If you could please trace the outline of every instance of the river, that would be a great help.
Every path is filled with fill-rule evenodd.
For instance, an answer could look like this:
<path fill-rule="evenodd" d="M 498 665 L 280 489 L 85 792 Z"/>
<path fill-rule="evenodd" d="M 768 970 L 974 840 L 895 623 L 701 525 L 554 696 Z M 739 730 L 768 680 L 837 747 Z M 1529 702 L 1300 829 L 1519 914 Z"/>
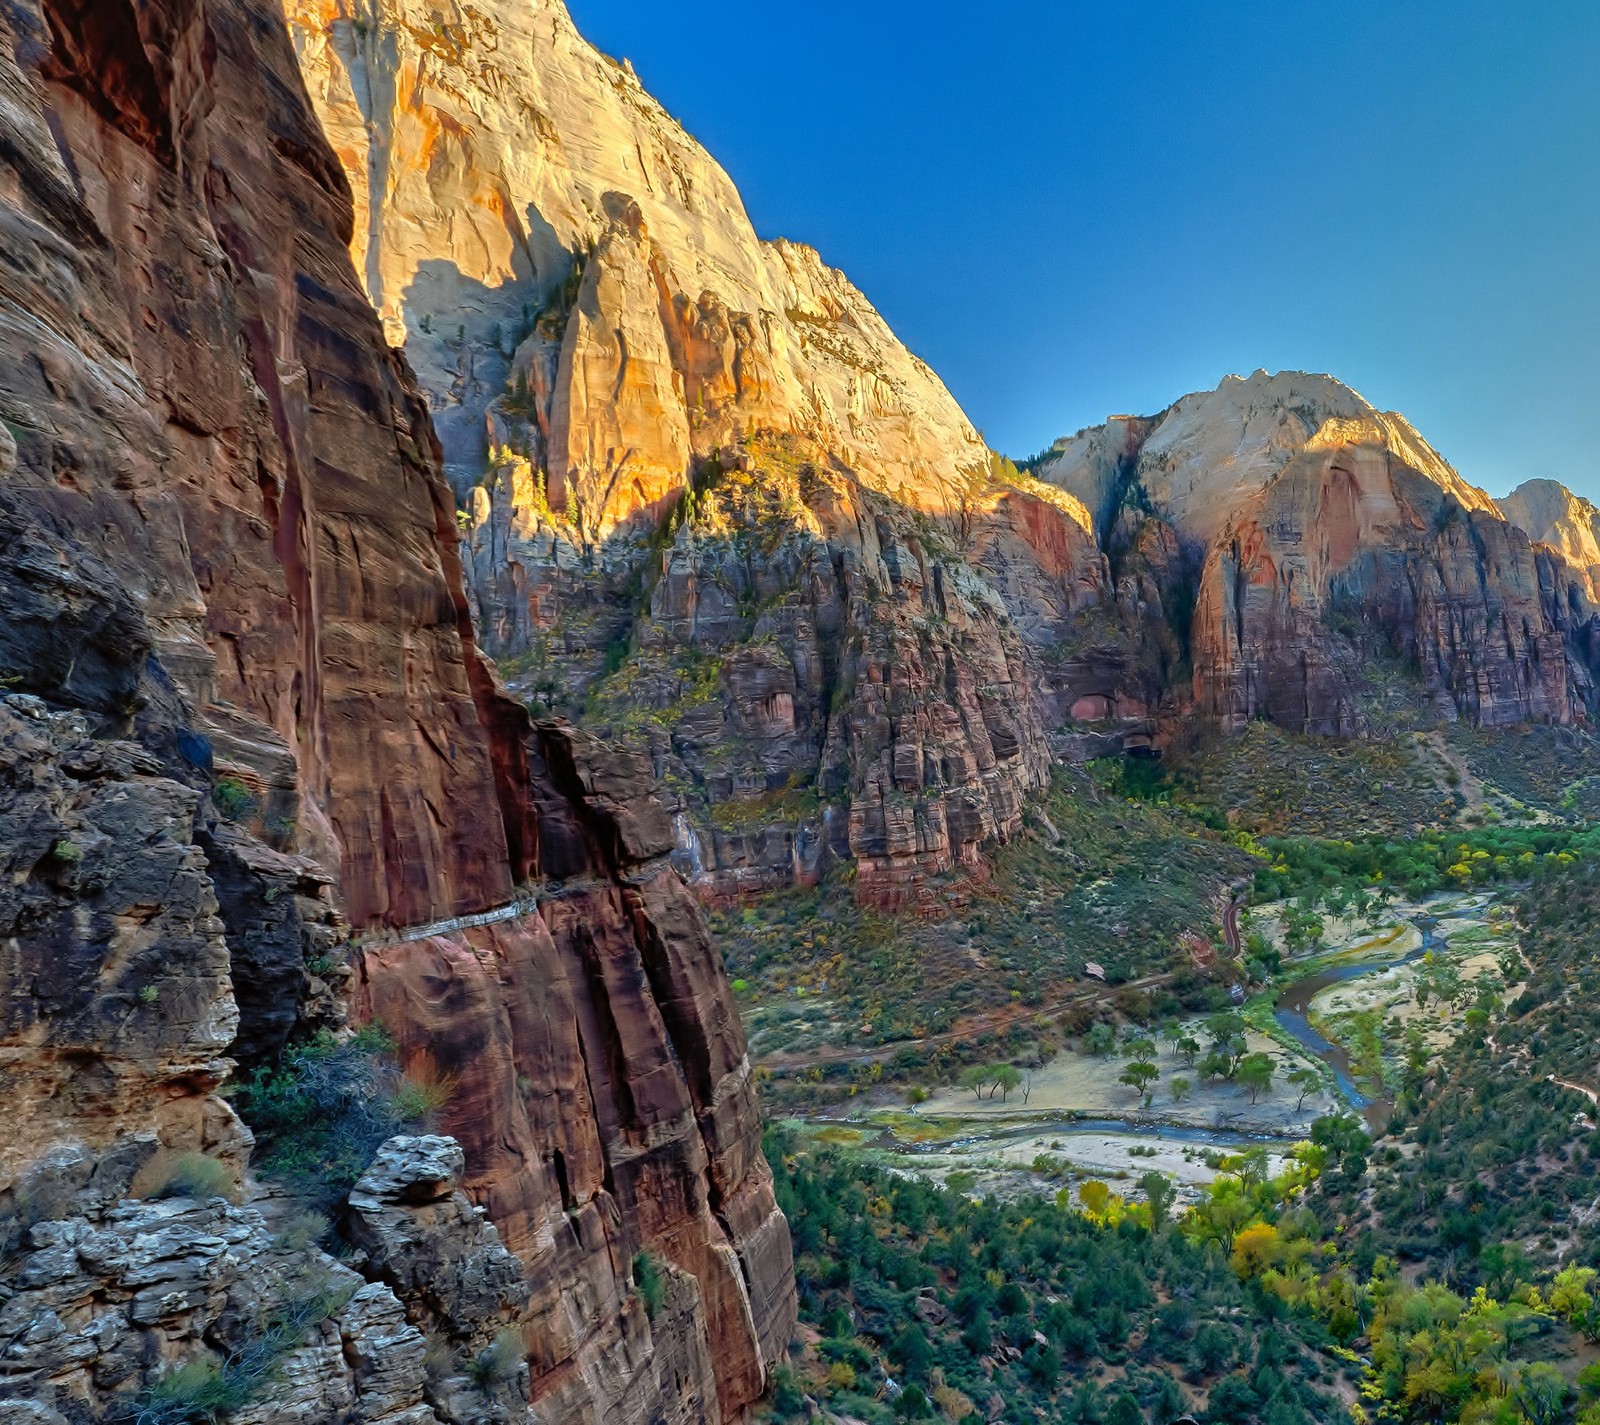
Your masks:
<path fill-rule="evenodd" d="M 1328 1065 L 1341 1097 L 1366 1120 L 1375 1135 L 1382 1133 L 1392 1112 L 1393 1100 L 1387 1093 L 1373 1096 L 1363 1091 L 1355 1080 L 1355 1068 L 1347 1051 L 1318 1032 L 1309 1021 L 1310 1005 L 1317 994 L 1329 987 L 1367 974 L 1382 972 L 1415 961 L 1447 943 L 1438 936 L 1436 917 L 1418 917 L 1415 922 L 1422 935 L 1421 945 L 1403 956 L 1360 961 L 1333 967 L 1290 983 L 1279 993 L 1275 1007 L 1275 1019 L 1302 1046 Z"/>

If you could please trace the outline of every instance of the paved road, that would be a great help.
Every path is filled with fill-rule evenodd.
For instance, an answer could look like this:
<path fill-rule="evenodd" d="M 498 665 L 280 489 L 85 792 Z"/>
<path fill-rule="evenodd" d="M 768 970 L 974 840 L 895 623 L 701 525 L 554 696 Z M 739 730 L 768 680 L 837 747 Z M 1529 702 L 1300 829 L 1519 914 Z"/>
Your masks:
<path fill-rule="evenodd" d="M 1242 941 L 1238 925 L 1239 913 L 1244 904 L 1244 896 L 1239 896 L 1231 901 L 1224 911 L 1223 920 L 1223 931 L 1228 948 L 1236 956 L 1242 956 Z"/>

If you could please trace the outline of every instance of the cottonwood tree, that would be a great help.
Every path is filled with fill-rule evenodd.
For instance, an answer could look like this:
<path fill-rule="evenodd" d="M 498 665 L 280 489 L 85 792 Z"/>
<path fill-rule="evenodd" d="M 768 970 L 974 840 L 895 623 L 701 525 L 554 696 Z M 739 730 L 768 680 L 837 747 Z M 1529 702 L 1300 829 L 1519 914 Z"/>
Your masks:
<path fill-rule="evenodd" d="M 1290 1070 L 1286 1075 L 1287 1081 L 1300 1092 L 1296 1106 L 1296 1113 L 1302 1111 L 1306 1097 L 1320 1086 L 1321 1078 L 1316 1070 L 1307 1065 Z"/>
<path fill-rule="evenodd" d="M 1159 1076 L 1159 1069 L 1155 1064 L 1143 1061 L 1135 1061 L 1127 1066 L 1119 1077 L 1119 1081 L 1130 1086 L 1143 1097 L 1147 1107 L 1150 1099 L 1150 1086 Z"/>
<path fill-rule="evenodd" d="M 1159 1234 L 1168 1220 L 1168 1216 L 1176 1196 L 1176 1187 L 1173 1181 L 1164 1174 L 1152 1169 L 1139 1178 L 1139 1186 L 1145 1192 L 1150 1211 L 1152 1231 Z"/>
<path fill-rule="evenodd" d="M 1001 1095 L 1003 1102 L 1007 1100 L 1009 1092 L 1017 1088 L 1023 1081 L 1023 1074 L 1012 1065 L 998 1065 L 991 1068 L 989 1073 L 994 1085 L 990 1098 L 997 1090 Z"/>
<path fill-rule="evenodd" d="M 1273 1059 L 1263 1051 L 1246 1055 L 1237 1065 L 1235 1079 L 1249 1094 L 1251 1103 L 1255 1104 L 1262 1094 L 1270 1091 L 1274 1075 Z"/>

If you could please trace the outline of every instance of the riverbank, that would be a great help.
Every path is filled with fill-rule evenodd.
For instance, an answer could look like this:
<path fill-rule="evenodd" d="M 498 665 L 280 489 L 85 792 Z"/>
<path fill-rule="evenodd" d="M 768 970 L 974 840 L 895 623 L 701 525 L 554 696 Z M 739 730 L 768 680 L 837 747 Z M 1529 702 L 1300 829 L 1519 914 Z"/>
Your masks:
<path fill-rule="evenodd" d="M 1388 1118 L 1388 1086 L 1402 1069 L 1407 1024 L 1425 1020 L 1425 1042 L 1431 1045 L 1459 1033 L 1467 1006 L 1460 993 L 1446 1003 L 1417 1004 L 1418 975 L 1464 985 L 1499 970 L 1516 945 L 1508 912 L 1493 895 L 1476 893 L 1389 904 L 1373 915 L 1325 922 L 1323 944 L 1286 960 L 1279 986 L 1246 1005 L 1245 1053 L 1265 1055 L 1273 1068 L 1271 1083 L 1254 1093 L 1230 1078 L 1202 1076 L 1195 1060 L 1164 1037 L 1144 1059 L 1157 1069 L 1148 1100 L 1121 1079 L 1130 1058 L 1124 1045 L 1106 1056 L 1068 1051 L 1035 1068 L 1013 1089 L 942 1087 L 911 1109 L 898 1089 L 868 1090 L 837 1111 L 796 1120 L 807 1130 L 870 1150 L 894 1168 L 984 1192 L 1054 1191 L 1093 1178 L 1133 1186 L 1151 1168 L 1168 1175 L 1188 1197 L 1214 1178 L 1220 1156 L 1265 1146 L 1274 1171 L 1318 1117 L 1355 1109 L 1379 1132 Z M 1283 907 L 1268 907 L 1250 916 L 1251 928 L 1288 921 Z M 1196 1016 L 1180 1026 L 1182 1033 L 1206 1042 L 1205 1019 Z M 1291 1070 L 1314 1068 L 1317 1081 L 1304 1086 L 1287 1081 Z"/>

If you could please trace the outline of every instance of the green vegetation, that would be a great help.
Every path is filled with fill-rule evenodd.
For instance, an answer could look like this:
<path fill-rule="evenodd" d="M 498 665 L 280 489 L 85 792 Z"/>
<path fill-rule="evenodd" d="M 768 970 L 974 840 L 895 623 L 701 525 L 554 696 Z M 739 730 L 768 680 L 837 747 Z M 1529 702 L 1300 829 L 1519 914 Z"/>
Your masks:
<path fill-rule="evenodd" d="M 1222 1252 L 1194 1234 L 1167 1229 L 1171 1185 L 1157 1173 L 1156 1207 L 1123 1204 L 1100 1185 L 1086 1185 L 1095 1214 L 1043 1198 L 982 1202 L 874 1167 L 856 1154 L 811 1146 L 785 1130 L 770 1130 L 767 1148 L 795 1240 L 802 1320 L 821 1336 L 780 1383 L 771 1404 L 779 1419 L 801 1418 L 804 1391 L 823 1399 L 830 1411 L 876 1425 L 902 1418 L 982 1419 L 991 1395 L 1004 1400 L 1003 1420 L 1169 1422 L 1210 1402 L 1210 1420 L 1286 1424 L 1334 1419 L 1333 1384 L 1355 1369 L 1331 1354 L 1327 1328 L 1310 1316 L 1290 1313 L 1238 1278 Z"/>
<path fill-rule="evenodd" d="M 244 1341 L 221 1357 L 199 1357 L 168 1370 L 131 1402 L 124 1419 L 132 1425 L 214 1425 L 233 1412 L 264 1398 L 280 1372 L 284 1355 L 303 1342 L 314 1328 L 344 1307 L 350 1295 L 310 1272 L 300 1284 L 301 1294 L 244 1328 Z"/>
<path fill-rule="evenodd" d="M 877 1077 L 953 1080 L 966 1062 L 999 1060 L 1088 1031 L 1089 1023 L 1063 1013 L 1073 999 L 1102 993 L 1083 978 L 1087 961 L 1101 963 L 1123 1014 L 1151 1024 L 1167 1015 L 1213 1009 L 1227 1000 L 1217 972 L 1201 972 L 1180 948 L 1183 934 L 1214 926 L 1216 905 L 1260 863 L 1223 833 L 1209 832 L 1179 810 L 1096 799 L 1063 774 L 1044 803 L 1035 830 L 994 851 L 991 879 L 976 887 L 953 878 L 932 888 L 951 900 L 944 916 L 911 922 L 858 904 L 847 878 L 834 877 L 819 887 L 790 890 L 709 915 L 731 975 L 750 986 L 745 1018 L 755 1051 L 762 1056 L 830 1043 L 868 1045 L 938 1035 L 975 1015 L 994 1014 L 997 1022 L 951 1043 L 908 1047 L 880 1068 Z M 1162 982 L 1139 989 L 1125 982 L 1159 971 Z M 846 1092 L 846 1069 L 822 1071 Z"/>
<path fill-rule="evenodd" d="M 393 1060 L 394 1044 L 379 1027 L 368 1025 L 351 1038 L 341 1041 L 325 1031 L 305 1043 L 289 1046 L 277 1067 L 260 1067 L 235 1090 L 235 1105 L 258 1139 L 254 1163 L 258 1171 L 286 1182 L 301 1198 L 330 1212 L 336 1209 L 386 1138 L 424 1121 L 447 1100 L 451 1085 L 403 1078 Z"/>
<path fill-rule="evenodd" d="M 485 1394 L 493 1394 L 496 1389 L 514 1380 L 524 1363 L 527 1353 L 523 1340 L 518 1332 L 509 1327 L 498 1332 L 492 1342 L 466 1363 L 467 1377 L 479 1391 Z"/>
<path fill-rule="evenodd" d="M 977 1421 L 998 1396 L 1002 1420 L 1169 1422 L 1190 1411 L 1211 1425 L 1350 1419 L 1358 1425 L 1457 1421 L 1474 1425 L 1600 1425 L 1600 1370 L 1588 1363 L 1600 1332 L 1595 1269 L 1577 1265 L 1542 1275 L 1499 1256 L 1495 1280 L 1470 1291 L 1408 1276 L 1366 1237 L 1351 1234 L 1341 1211 L 1380 1168 L 1358 1119 L 1321 1118 L 1278 1176 L 1270 1175 L 1264 1149 L 1218 1158 L 1219 1176 L 1191 1207 L 1177 1213 L 1172 1183 L 1157 1171 L 1140 1178 L 1143 1201 L 1130 1201 L 1092 1179 L 1056 1197 L 974 1201 L 781 1128 L 768 1131 L 767 1150 L 794 1236 L 802 1319 L 817 1335 L 780 1377 L 770 1405 L 777 1419 L 800 1418 L 808 1393 L 836 1413 L 879 1425 L 900 1417 Z"/>
<path fill-rule="evenodd" d="M 1402 837 L 1423 829 L 1452 824 L 1465 803 L 1458 790 L 1450 788 L 1429 748 L 1413 736 L 1342 740 L 1298 736 L 1257 720 L 1235 737 L 1208 739 L 1191 748 L 1176 750 L 1166 770 L 1171 798 L 1205 807 L 1232 826 L 1257 834 L 1340 837 L 1360 832 Z"/>
<path fill-rule="evenodd" d="M 1539 868 L 1571 866 L 1577 858 L 1600 852 L 1600 830 L 1579 830 L 1558 826 L 1519 826 L 1432 833 L 1399 841 L 1375 835 L 1356 840 L 1266 839 L 1264 846 L 1272 862 L 1255 875 L 1256 896 L 1268 900 L 1294 896 L 1312 905 L 1319 901 L 1343 910 L 1355 896 L 1393 889 L 1418 898 L 1440 891 L 1525 881 Z"/>
<path fill-rule="evenodd" d="M 659 1264 L 649 1251 L 642 1251 L 633 1257 L 631 1266 L 636 1292 L 650 1320 L 655 1320 L 665 1302 L 666 1290 L 666 1280 Z"/>
<path fill-rule="evenodd" d="M 201 1199 L 232 1196 L 233 1176 L 224 1164 L 199 1152 L 187 1152 L 179 1155 L 168 1164 L 146 1193 L 147 1197 L 154 1199 L 181 1197 Z"/>
<path fill-rule="evenodd" d="M 227 819 L 241 822 L 251 820 L 259 810 L 259 803 L 248 787 L 238 778 L 226 776 L 218 779 L 212 787 L 211 798 L 218 811 Z"/>
<path fill-rule="evenodd" d="M 1468 1011 L 1464 1033 L 1443 1053 L 1415 1055 L 1407 1065 L 1382 1171 L 1368 1209 L 1357 1215 L 1373 1249 L 1423 1266 L 1458 1291 L 1484 1284 L 1502 1295 L 1540 1263 L 1563 1261 L 1600 1266 L 1600 1225 L 1592 1213 L 1600 1140 L 1593 1126 L 1596 1107 L 1584 1091 L 1600 1091 L 1595 1068 L 1595 1005 L 1600 1002 L 1600 853 L 1585 842 L 1570 863 L 1539 861 L 1532 882 L 1516 902 L 1521 942 L 1530 970 L 1513 959 L 1512 969 L 1527 982 L 1499 1019 Z"/>

